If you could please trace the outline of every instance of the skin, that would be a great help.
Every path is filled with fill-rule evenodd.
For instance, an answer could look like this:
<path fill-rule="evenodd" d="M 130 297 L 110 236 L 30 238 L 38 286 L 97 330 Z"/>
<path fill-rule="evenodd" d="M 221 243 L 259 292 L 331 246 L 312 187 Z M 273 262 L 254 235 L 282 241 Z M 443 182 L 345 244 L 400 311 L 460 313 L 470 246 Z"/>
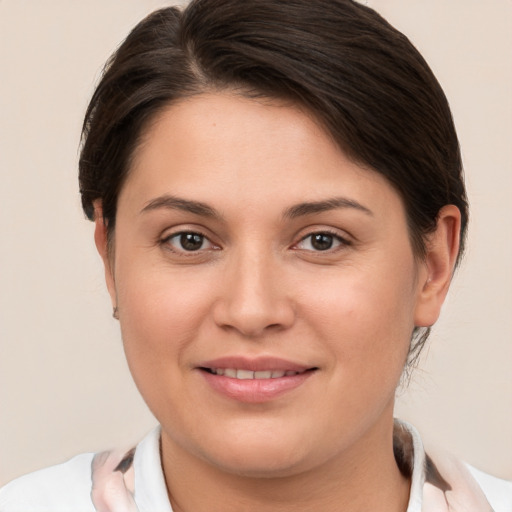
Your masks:
<path fill-rule="evenodd" d="M 311 117 L 299 109 L 268 100 L 253 100 L 227 93 L 199 95 L 166 108 L 147 129 L 119 198 L 113 251 L 108 253 L 100 200 L 97 204 L 96 243 L 105 263 L 106 279 L 113 304 L 117 306 L 128 363 L 138 388 L 162 426 L 162 459 L 171 501 L 175 511 L 358 510 L 403 511 L 407 508 L 409 483 L 398 470 L 392 451 L 394 393 L 402 372 L 414 326 L 430 326 L 436 321 L 449 285 L 458 248 L 459 212 L 453 205 L 440 211 L 437 230 L 428 238 L 426 259 L 419 261 L 412 252 L 402 200 L 385 178 L 350 161 Z M 299 386 L 274 399 L 258 403 L 244 403 L 212 390 L 198 364 L 224 356 L 275 356 L 316 370 Z M 178 233 L 200 233 L 199 250 L 184 251 Z M 319 251 L 310 235 L 325 232 L 333 247 Z M 201 203 L 205 208 L 168 201 L 169 197 Z M 296 205 L 321 202 L 320 211 Z M 337 197 L 337 207 L 325 204 Z"/>

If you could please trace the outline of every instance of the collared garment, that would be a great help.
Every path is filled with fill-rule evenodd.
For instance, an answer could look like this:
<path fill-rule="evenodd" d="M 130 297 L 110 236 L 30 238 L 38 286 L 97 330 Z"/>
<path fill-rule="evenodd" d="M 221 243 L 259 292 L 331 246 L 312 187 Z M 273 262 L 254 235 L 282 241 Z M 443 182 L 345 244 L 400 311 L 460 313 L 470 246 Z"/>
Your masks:
<path fill-rule="evenodd" d="M 106 452 L 81 454 L 64 463 L 25 475 L 11 482 L 0 490 L 0 512 L 172 512 L 162 469 L 160 453 L 160 426 L 151 431 L 134 449 L 124 452 Z M 397 420 L 395 424 L 394 439 L 395 456 L 401 471 L 411 477 L 411 491 L 407 512 L 512 512 L 512 482 L 499 479 L 479 471 L 445 454 L 432 456 L 425 453 L 419 434 L 411 425 Z"/>

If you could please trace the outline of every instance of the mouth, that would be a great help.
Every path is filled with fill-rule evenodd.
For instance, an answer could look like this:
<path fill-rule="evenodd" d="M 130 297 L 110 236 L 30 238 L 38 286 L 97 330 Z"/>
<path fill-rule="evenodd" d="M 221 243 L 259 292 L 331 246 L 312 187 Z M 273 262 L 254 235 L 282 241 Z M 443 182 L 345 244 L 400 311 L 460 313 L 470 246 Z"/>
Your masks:
<path fill-rule="evenodd" d="M 228 399 L 249 404 L 263 403 L 274 400 L 302 387 L 320 368 L 314 366 L 310 367 L 275 358 L 266 358 L 248 359 L 236 357 L 228 357 L 203 363 L 197 367 L 210 389 Z"/>
<path fill-rule="evenodd" d="M 200 369 L 214 375 L 222 376 L 234 379 L 243 380 L 253 380 L 276 379 L 286 377 L 291 377 L 316 370 L 318 368 L 311 368 L 300 371 L 286 370 L 279 369 L 255 371 L 244 369 L 228 368 L 200 367 Z"/>

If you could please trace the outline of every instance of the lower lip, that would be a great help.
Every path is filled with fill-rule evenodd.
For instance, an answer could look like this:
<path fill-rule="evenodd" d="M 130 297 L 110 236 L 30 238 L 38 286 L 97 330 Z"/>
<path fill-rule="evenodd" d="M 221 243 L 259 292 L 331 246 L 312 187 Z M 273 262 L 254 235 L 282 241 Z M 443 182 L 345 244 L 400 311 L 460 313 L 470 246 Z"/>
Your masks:
<path fill-rule="evenodd" d="M 278 378 L 260 379 L 239 379 L 231 378 L 210 373 L 204 370 L 200 370 L 208 384 L 216 391 L 223 395 L 235 400 L 246 403 L 263 403 L 277 398 L 301 386 L 315 371 L 308 371 L 295 375 Z"/>

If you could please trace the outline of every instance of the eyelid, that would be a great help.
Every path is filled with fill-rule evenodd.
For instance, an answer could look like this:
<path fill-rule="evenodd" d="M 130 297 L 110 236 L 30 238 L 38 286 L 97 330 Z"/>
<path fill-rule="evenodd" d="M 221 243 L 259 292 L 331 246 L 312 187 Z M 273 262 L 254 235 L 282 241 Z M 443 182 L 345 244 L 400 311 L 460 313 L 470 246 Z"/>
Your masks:
<path fill-rule="evenodd" d="M 353 245 L 353 243 L 349 236 L 343 236 L 340 231 L 333 228 L 325 228 L 319 227 L 317 228 L 310 228 L 307 233 L 300 237 L 298 241 L 293 244 L 292 248 L 296 248 L 300 243 L 311 237 L 315 235 L 321 234 L 325 234 L 331 236 L 335 239 L 340 243 L 338 246 L 324 250 L 302 249 L 310 252 L 322 254 L 329 254 L 335 252 L 341 248 L 346 247 Z"/>
<path fill-rule="evenodd" d="M 177 223 L 174 225 L 167 225 L 165 228 L 160 230 L 160 234 L 157 235 L 158 242 L 183 233 L 191 233 L 200 235 L 206 238 L 211 241 L 215 236 L 210 230 L 199 224 L 191 223 Z"/>
<path fill-rule="evenodd" d="M 212 240 L 213 236 L 209 234 L 202 227 L 194 225 L 182 225 L 167 229 L 157 238 L 157 243 L 163 246 L 167 246 L 168 250 L 180 255 L 192 256 L 212 250 L 218 251 L 222 249 L 221 245 Z M 336 228 L 319 226 L 309 226 L 300 236 L 298 240 L 292 244 L 291 249 L 301 250 L 298 246 L 300 243 L 315 235 L 324 234 L 332 236 L 335 240 L 339 242 L 335 247 L 324 250 L 302 249 L 309 252 L 329 254 L 335 252 L 341 248 L 351 246 L 354 242 L 351 236 L 345 232 Z M 175 247 L 168 242 L 173 238 L 184 234 L 196 234 L 202 237 L 209 243 L 209 247 L 193 251 L 189 251 Z"/>
<path fill-rule="evenodd" d="M 172 252 L 179 255 L 190 256 L 201 254 L 203 254 L 207 251 L 212 250 L 221 250 L 220 246 L 212 241 L 212 237 L 208 235 L 199 227 L 181 226 L 178 228 L 167 230 L 158 238 L 158 243 L 163 246 L 166 246 L 167 249 Z M 210 247 L 203 249 L 199 249 L 195 251 L 189 251 L 173 246 L 170 242 L 171 239 L 178 237 L 185 234 L 194 234 L 200 236 L 209 243 Z"/>

